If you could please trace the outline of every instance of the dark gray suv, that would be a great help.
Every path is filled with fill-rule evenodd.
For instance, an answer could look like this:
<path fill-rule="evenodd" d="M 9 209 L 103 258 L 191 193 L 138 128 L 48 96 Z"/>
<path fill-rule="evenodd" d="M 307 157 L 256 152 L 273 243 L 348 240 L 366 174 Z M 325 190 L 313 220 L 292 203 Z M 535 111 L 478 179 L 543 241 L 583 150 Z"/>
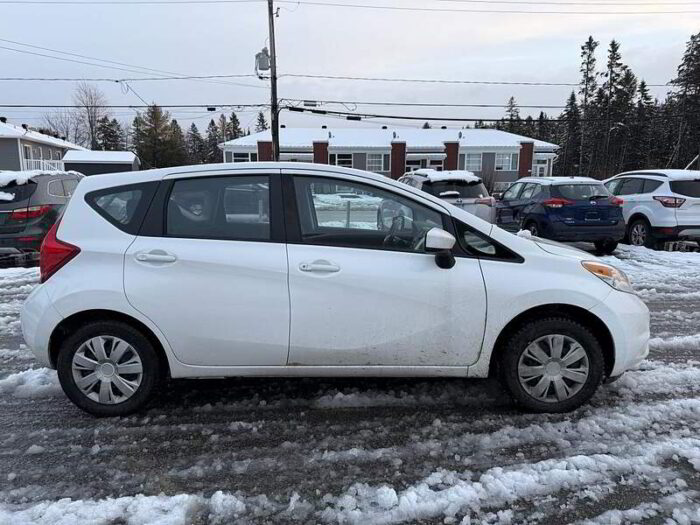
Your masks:
<path fill-rule="evenodd" d="M 4 266 L 35 262 L 38 258 L 39 249 L 47 232 L 56 221 L 82 177 L 78 172 L 0 172 L 0 265 Z"/>

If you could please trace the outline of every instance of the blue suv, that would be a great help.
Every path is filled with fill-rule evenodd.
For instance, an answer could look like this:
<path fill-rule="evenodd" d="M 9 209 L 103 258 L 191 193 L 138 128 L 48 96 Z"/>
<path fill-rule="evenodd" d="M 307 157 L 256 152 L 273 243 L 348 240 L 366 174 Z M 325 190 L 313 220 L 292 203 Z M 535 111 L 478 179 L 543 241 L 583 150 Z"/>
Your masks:
<path fill-rule="evenodd" d="M 535 236 L 565 242 L 585 241 L 594 243 L 598 252 L 608 254 L 612 253 L 625 235 L 625 223 L 622 212 L 623 200 L 612 195 L 601 181 L 583 177 L 549 177 L 545 178 L 522 178 L 500 196 L 496 196 L 496 224 L 509 231 L 513 232 L 523 229 L 528 230 Z"/>

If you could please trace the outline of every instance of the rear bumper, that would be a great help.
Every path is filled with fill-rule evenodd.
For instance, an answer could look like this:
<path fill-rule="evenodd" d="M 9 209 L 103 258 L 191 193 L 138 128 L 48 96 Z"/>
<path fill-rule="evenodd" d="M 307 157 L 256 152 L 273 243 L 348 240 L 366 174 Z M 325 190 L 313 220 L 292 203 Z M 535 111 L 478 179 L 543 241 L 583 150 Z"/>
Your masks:
<path fill-rule="evenodd" d="M 615 360 L 614 365 L 609 377 L 616 377 L 628 370 L 635 369 L 647 357 L 649 350 L 650 328 L 650 316 L 648 308 L 638 296 L 631 294 L 613 290 L 606 299 L 590 311 L 602 320 L 609 329 L 613 339 Z"/>
<path fill-rule="evenodd" d="M 17 267 L 25 267 L 34 266 L 39 263 L 39 251 L 30 251 L 22 252 L 14 248 L 0 248 L 0 268 Z"/>
<path fill-rule="evenodd" d="M 13 248 L 19 251 L 34 251 L 38 252 L 45 236 L 47 232 L 40 229 L 30 228 L 17 233 L 7 234 L 6 233 L 0 234 L 0 249 L 5 248 Z"/>
<path fill-rule="evenodd" d="M 619 241 L 624 238 L 626 229 L 624 222 L 619 220 L 617 224 L 609 225 L 571 225 L 558 221 L 553 221 L 545 225 L 541 230 L 545 237 L 558 241 L 572 242 L 577 241 L 585 241 L 590 242 L 610 240 Z"/>
<path fill-rule="evenodd" d="M 63 318 L 54 307 L 44 286 L 40 285 L 31 292 L 24 304 L 20 314 L 22 332 L 25 342 L 40 363 L 45 366 L 50 367 L 49 348 L 49 340 L 53 331 Z"/>
<path fill-rule="evenodd" d="M 672 227 L 652 227 L 652 233 L 656 239 L 685 239 L 700 240 L 700 224 L 698 225 L 680 225 Z"/>

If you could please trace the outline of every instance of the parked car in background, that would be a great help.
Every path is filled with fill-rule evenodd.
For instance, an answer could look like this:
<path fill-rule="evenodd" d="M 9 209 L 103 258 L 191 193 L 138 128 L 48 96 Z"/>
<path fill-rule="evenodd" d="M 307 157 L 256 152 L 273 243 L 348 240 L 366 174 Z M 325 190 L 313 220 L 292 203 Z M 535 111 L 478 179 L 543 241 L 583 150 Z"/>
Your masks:
<path fill-rule="evenodd" d="M 27 171 L 23 172 L 3 171 L 0 174 L 0 261 L 3 265 L 20 264 L 38 260 L 39 249 L 46 234 L 59 216 L 83 175 L 75 172 L 43 171 Z"/>
<path fill-rule="evenodd" d="M 496 205 L 496 224 L 509 231 L 514 232 L 522 229 L 529 230 L 532 235 L 558 241 L 569 242 L 581 241 L 594 243 L 599 252 L 607 254 L 612 253 L 625 235 L 625 225 L 622 212 L 622 200 L 610 194 L 601 181 L 583 177 L 549 177 L 545 178 L 522 178 L 501 195 Z"/>
<path fill-rule="evenodd" d="M 612 194 L 620 197 L 624 200 L 623 213 L 627 226 L 626 238 L 630 244 L 652 248 L 660 247 L 664 242 L 682 239 L 700 241 L 700 171 L 680 170 L 644 170 L 619 174 L 604 183 Z"/>
<path fill-rule="evenodd" d="M 603 378 L 615 378 L 647 357 L 650 314 L 621 271 L 581 251 L 515 236 L 425 192 L 369 172 L 316 164 L 259 162 L 170 168 L 130 173 L 126 184 L 123 174 L 86 178 L 80 183 L 61 220 L 52 227 L 41 250 L 41 281 L 25 302 L 21 316 L 23 336 L 41 364 L 55 368 L 64 391 L 77 406 L 97 416 L 125 415 L 145 406 L 163 378 L 253 376 L 499 377 L 520 405 L 535 412 L 569 412 L 591 398 Z M 372 219 L 385 201 L 396 211 L 386 232 Z M 362 195 L 360 207 L 347 207 L 346 195 Z"/>
<path fill-rule="evenodd" d="M 397 180 L 403 183 L 426 192 L 479 217 L 493 224 L 495 217 L 494 200 L 490 195 L 481 178 L 468 171 L 461 170 L 439 171 L 432 169 L 420 169 L 407 173 Z"/>

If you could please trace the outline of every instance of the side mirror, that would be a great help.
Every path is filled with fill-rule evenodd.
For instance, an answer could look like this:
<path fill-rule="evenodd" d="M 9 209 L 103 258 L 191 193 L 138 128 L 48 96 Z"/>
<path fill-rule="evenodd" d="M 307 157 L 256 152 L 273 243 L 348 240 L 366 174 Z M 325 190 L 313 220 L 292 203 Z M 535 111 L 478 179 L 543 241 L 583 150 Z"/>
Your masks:
<path fill-rule="evenodd" d="M 427 252 L 434 252 L 436 265 L 443 269 L 449 269 L 455 266 L 455 259 L 451 251 L 456 242 L 455 237 L 449 233 L 439 228 L 433 228 L 427 232 L 425 242 L 425 248 Z"/>
<path fill-rule="evenodd" d="M 503 196 L 503 193 L 499 192 L 495 192 L 497 193 L 492 193 L 492 195 L 491 195 L 494 199 L 499 201 L 502 200 Z"/>

